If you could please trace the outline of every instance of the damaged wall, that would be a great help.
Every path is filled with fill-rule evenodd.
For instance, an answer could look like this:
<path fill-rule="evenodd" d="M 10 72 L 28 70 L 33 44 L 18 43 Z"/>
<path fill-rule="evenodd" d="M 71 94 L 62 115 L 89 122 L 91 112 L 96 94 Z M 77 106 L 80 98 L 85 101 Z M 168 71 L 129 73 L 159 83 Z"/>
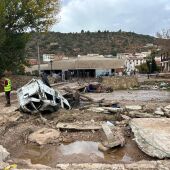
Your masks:
<path fill-rule="evenodd" d="M 136 77 L 103 77 L 102 83 L 107 86 L 111 86 L 113 89 L 114 90 L 118 90 L 129 89 L 131 87 L 135 87 L 139 85 L 138 80 Z"/>

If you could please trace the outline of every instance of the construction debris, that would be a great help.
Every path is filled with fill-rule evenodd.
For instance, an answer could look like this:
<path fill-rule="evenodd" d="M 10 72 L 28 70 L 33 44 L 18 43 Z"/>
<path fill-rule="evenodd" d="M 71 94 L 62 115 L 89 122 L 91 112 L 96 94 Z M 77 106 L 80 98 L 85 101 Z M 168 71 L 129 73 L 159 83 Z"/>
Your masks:
<path fill-rule="evenodd" d="M 11 154 L 5 149 L 7 148 L 4 148 L 1 144 L 0 146 L 0 162 L 2 162 L 6 160 L 9 156 Z"/>
<path fill-rule="evenodd" d="M 31 81 L 21 88 L 17 90 L 17 94 L 20 107 L 21 111 L 25 112 L 34 113 L 35 113 L 47 110 L 52 111 L 56 111 L 60 106 L 63 108 L 69 109 L 71 108 L 67 100 L 61 95 L 59 91 L 53 89 L 44 84 L 43 83 L 41 80 L 32 79 Z"/>
<path fill-rule="evenodd" d="M 155 112 L 154 113 L 154 114 L 164 116 L 164 112 L 163 112 L 162 108 L 157 108 Z"/>
<path fill-rule="evenodd" d="M 54 129 L 43 128 L 39 130 L 34 132 L 33 133 L 29 135 L 28 139 L 30 142 L 34 142 L 40 145 L 44 145 L 47 144 L 52 143 L 57 139 L 59 138 L 60 134 L 60 132 Z"/>
<path fill-rule="evenodd" d="M 99 150 L 106 151 L 117 146 L 119 146 L 123 147 L 125 144 L 125 139 L 123 135 L 123 134 L 119 128 L 114 126 L 113 124 L 112 127 L 109 123 L 109 125 L 105 123 L 101 125 L 103 126 L 102 127 L 105 134 L 107 138 L 107 140 L 99 144 L 99 147 L 98 145 Z"/>
<path fill-rule="evenodd" d="M 85 92 L 101 93 L 105 93 L 103 92 L 108 93 L 113 92 L 113 90 L 111 86 L 104 86 L 101 84 L 97 82 L 96 83 L 94 82 L 92 83 L 91 83 L 87 86 L 86 87 Z"/>
<path fill-rule="evenodd" d="M 98 130 L 102 129 L 101 123 L 99 122 L 95 122 L 90 121 L 86 122 L 79 122 L 67 123 L 63 123 L 59 122 L 56 127 L 60 129 L 64 129 L 77 130 Z"/>
<path fill-rule="evenodd" d="M 128 113 L 128 117 L 129 116 L 132 118 L 151 118 L 160 117 L 160 116 L 152 114 L 152 113 L 143 112 L 137 111 L 129 111 Z"/>
<path fill-rule="evenodd" d="M 124 107 L 128 110 L 133 110 L 131 111 L 136 110 L 142 110 L 142 106 L 138 105 L 129 105 Z"/>
<path fill-rule="evenodd" d="M 135 140 L 141 150 L 147 154 L 153 157 L 156 157 L 161 159 L 164 158 L 170 158 L 170 119 L 166 118 L 141 118 L 139 119 L 132 119 L 130 123 L 130 126 L 135 136 Z"/>

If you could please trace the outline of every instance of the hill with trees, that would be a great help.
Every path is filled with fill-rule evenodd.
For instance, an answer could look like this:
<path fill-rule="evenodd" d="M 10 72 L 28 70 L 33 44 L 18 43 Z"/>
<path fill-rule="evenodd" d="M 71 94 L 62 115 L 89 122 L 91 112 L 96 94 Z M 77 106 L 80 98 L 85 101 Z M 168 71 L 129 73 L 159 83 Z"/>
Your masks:
<path fill-rule="evenodd" d="M 117 32 L 111 32 L 107 31 L 101 32 L 102 31 L 94 32 L 90 32 L 88 31 L 86 32 L 82 30 L 81 33 L 61 33 L 57 32 L 39 33 L 31 33 L 32 37 L 28 43 L 27 42 L 26 51 L 27 57 L 32 58 L 36 58 L 37 54 L 37 44 L 39 44 L 40 50 L 40 54 L 55 54 L 59 55 L 63 54 L 67 56 L 70 56 L 85 55 L 89 53 L 95 53 L 100 54 L 107 55 L 111 54 L 115 56 L 117 53 L 126 52 L 134 53 L 137 52 L 146 51 L 145 47 L 144 46 L 148 43 L 155 43 L 155 38 L 151 36 L 138 34 L 131 32 L 122 32 L 121 30 Z"/>

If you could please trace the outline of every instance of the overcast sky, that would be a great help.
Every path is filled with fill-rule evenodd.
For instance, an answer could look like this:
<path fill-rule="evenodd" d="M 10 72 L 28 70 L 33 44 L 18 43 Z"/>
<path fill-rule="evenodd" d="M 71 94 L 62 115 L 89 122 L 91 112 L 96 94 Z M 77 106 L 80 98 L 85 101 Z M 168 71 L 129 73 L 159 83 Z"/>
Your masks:
<path fill-rule="evenodd" d="M 60 22 L 53 27 L 52 31 L 63 32 L 79 32 L 82 30 L 96 31 L 101 30 L 117 31 L 121 29 L 121 30 L 126 31 L 132 31 L 137 33 L 153 35 L 165 28 L 165 29 L 170 28 L 170 0 L 62 0 L 61 12 L 59 14 Z"/>

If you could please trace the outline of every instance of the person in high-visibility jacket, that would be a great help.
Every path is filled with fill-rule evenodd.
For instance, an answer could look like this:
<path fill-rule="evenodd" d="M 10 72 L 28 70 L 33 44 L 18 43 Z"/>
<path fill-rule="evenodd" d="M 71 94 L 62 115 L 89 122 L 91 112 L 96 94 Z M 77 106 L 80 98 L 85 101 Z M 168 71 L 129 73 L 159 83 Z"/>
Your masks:
<path fill-rule="evenodd" d="M 6 106 L 10 106 L 11 105 L 10 100 L 10 95 L 12 88 L 11 80 L 8 78 L 4 77 L 4 74 L 3 77 L 4 83 L 3 81 L 4 85 L 4 90 L 7 104 L 6 102 Z"/>

